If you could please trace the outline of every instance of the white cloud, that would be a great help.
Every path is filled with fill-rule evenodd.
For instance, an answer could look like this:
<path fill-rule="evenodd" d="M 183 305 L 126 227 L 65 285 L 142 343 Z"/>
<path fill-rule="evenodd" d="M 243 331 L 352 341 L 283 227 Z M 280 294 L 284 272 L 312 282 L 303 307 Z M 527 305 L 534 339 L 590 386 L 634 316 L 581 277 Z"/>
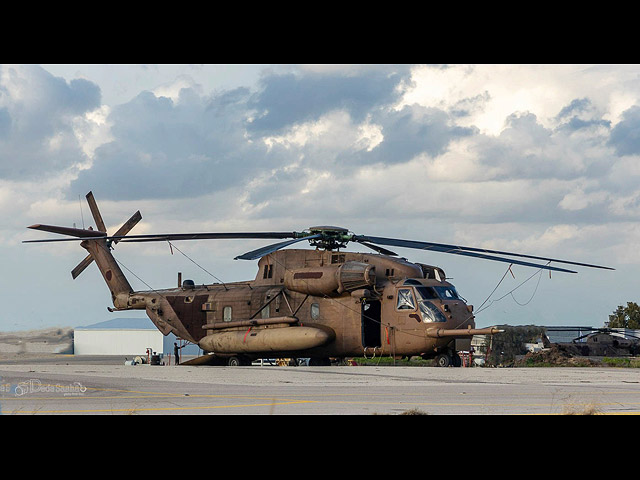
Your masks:
<path fill-rule="evenodd" d="M 577 185 L 574 190 L 566 194 L 562 199 L 558 205 L 563 209 L 573 211 L 582 210 L 591 206 L 605 202 L 609 197 L 609 193 L 600 190 L 591 192 L 585 192 L 585 185 Z"/>
<path fill-rule="evenodd" d="M 91 161 L 95 152 L 96 148 L 114 139 L 110 131 L 112 124 L 109 120 L 110 107 L 106 105 L 102 105 L 94 110 L 88 112 L 84 115 L 75 118 L 73 122 L 73 129 L 75 136 L 87 158 Z M 87 168 L 84 164 L 80 166 Z"/>
<path fill-rule="evenodd" d="M 152 91 L 156 97 L 166 97 L 171 99 L 176 104 L 179 100 L 181 91 L 184 89 L 190 89 L 194 91 L 198 94 L 202 94 L 202 86 L 196 83 L 190 75 L 180 75 L 174 80 L 163 84 L 153 89 Z"/>
<path fill-rule="evenodd" d="M 629 108 L 639 104 L 638 66 L 524 65 L 455 65 L 447 68 L 414 66 L 410 77 L 400 68 L 381 66 L 331 66 L 279 67 L 265 71 L 259 84 L 239 84 L 223 89 L 194 69 L 137 68 L 145 82 L 132 82 L 124 97 L 117 97 L 115 80 L 106 75 L 111 100 L 96 103 L 97 85 L 60 79 L 34 67 L 0 68 L 0 171 L 7 172 L 0 181 L 0 243 L 18 249 L 20 240 L 35 236 L 23 227 L 36 223 L 80 224 L 78 197 L 93 189 L 109 229 L 115 229 L 138 208 L 144 216 L 135 232 L 300 230 L 314 224 L 338 224 L 364 234 L 412 238 L 569 258 L 639 265 L 637 243 L 640 208 L 637 113 Z M 140 265 L 145 279 L 169 268 L 167 244 L 117 246 L 125 264 Z M 240 270 L 224 260 L 259 246 L 254 242 L 194 242 L 184 249 L 201 259 L 225 266 L 230 276 Z M 56 255 L 69 255 L 69 270 L 82 257 L 82 249 L 64 248 Z M 439 254 L 432 260 L 457 270 L 458 261 Z M 12 158 L 25 158 L 19 178 Z M 252 276 L 254 267 L 247 262 L 241 267 Z M 619 283 L 630 285 L 637 280 L 625 276 Z M 86 224 L 92 220 L 83 203 Z M 458 269 L 457 281 L 468 277 Z M 421 252 L 410 252 L 411 258 L 420 258 Z M 69 272 L 52 272 L 52 278 Z"/>
<path fill-rule="evenodd" d="M 354 124 L 350 114 L 343 110 L 334 110 L 322 116 L 317 120 L 293 125 L 288 131 L 280 135 L 266 136 L 261 139 L 270 149 L 277 144 L 289 149 L 294 148 L 302 148 L 308 145 L 321 146 L 323 150 L 331 151 L 372 150 L 383 141 L 384 137 L 380 126 L 372 123 L 370 117 L 360 124 Z"/>
<path fill-rule="evenodd" d="M 637 103 L 640 96 L 640 87 L 631 81 L 640 73 L 640 66 L 604 67 L 600 68 L 584 65 L 515 65 L 507 64 L 495 65 L 485 64 L 481 65 L 455 65 L 444 67 L 423 66 L 414 68 L 412 75 L 414 86 L 404 96 L 399 106 L 413 103 L 450 110 L 462 102 L 476 99 L 479 104 L 475 110 L 471 110 L 468 116 L 458 119 L 461 125 L 478 127 L 484 134 L 497 135 L 505 128 L 505 119 L 514 112 L 530 112 L 536 115 L 541 123 L 547 127 L 553 126 L 553 119 L 563 107 L 576 98 L 589 97 L 605 116 L 615 124 L 624 110 Z"/>

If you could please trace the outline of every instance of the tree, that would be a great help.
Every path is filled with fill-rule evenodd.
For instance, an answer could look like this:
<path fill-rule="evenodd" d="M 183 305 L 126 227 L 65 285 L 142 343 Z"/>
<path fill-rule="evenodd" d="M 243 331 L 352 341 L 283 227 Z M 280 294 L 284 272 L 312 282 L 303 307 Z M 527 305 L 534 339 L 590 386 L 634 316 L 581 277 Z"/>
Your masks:
<path fill-rule="evenodd" d="M 524 343 L 530 343 L 537 342 L 538 339 L 546 339 L 546 334 L 544 328 L 532 325 L 522 326 L 517 326 L 502 325 L 497 326 L 505 332 L 486 337 L 487 346 L 491 345 L 491 349 L 487 357 L 487 365 L 495 366 L 500 365 L 506 366 L 512 364 L 518 355 L 524 355 L 528 352 Z"/>
<path fill-rule="evenodd" d="M 604 324 L 610 328 L 617 328 L 640 329 L 640 306 L 634 302 L 627 302 L 627 307 L 619 306 L 609 317 L 609 321 Z"/>

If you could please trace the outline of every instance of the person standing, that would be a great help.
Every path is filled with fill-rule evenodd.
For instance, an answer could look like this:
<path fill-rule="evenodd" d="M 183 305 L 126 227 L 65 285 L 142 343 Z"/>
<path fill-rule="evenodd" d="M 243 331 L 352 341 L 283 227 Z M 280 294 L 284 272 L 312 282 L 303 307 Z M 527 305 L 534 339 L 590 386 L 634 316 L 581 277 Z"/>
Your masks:
<path fill-rule="evenodd" d="M 184 347 L 179 347 L 174 341 L 174 349 L 175 365 L 179 365 L 180 363 L 180 349 Z"/>

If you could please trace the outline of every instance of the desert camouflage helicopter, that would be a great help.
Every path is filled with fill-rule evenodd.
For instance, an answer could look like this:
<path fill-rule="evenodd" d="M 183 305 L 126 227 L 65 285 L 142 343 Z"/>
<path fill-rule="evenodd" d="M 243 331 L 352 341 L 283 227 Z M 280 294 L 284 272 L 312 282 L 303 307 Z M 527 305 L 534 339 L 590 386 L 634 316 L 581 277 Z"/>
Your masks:
<path fill-rule="evenodd" d="M 446 279 L 445 273 L 440 267 L 410 262 L 382 246 L 393 246 L 460 255 L 568 273 L 576 272 L 548 264 L 554 262 L 587 267 L 611 269 L 607 267 L 527 255 L 452 245 L 353 234 L 341 227 L 319 226 L 300 232 L 207 233 L 125 235 L 142 219 L 139 210 L 112 236 L 108 235 L 93 195 L 90 191 L 86 197 L 98 230 L 36 224 L 27 228 L 67 235 L 75 238 L 34 240 L 28 242 L 77 241 L 90 253 L 71 273 L 74 279 L 94 260 L 109 287 L 114 307 L 110 311 L 142 309 L 165 336 L 172 331 L 177 337 L 198 345 L 207 355 L 200 358 L 211 364 L 246 365 L 259 358 L 288 357 L 310 358 L 310 365 L 329 365 L 331 358 L 382 355 L 435 357 L 439 366 L 460 366 L 459 351 L 469 350 L 472 335 L 498 334 L 498 328 L 475 329 L 473 310 Z M 289 239 L 240 255 L 235 259 L 258 260 L 258 273 L 253 281 L 196 285 L 191 280 L 179 281 L 177 288 L 134 292 L 111 251 L 116 243 L 189 240 L 202 239 Z M 356 242 L 378 252 L 373 254 L 341 251 L 350 242 Z M 316 249 L 281 249 L 306 240 Z M 540 264 L 522 260 L 505 258 L 501 255 L 549 262 Z"/>

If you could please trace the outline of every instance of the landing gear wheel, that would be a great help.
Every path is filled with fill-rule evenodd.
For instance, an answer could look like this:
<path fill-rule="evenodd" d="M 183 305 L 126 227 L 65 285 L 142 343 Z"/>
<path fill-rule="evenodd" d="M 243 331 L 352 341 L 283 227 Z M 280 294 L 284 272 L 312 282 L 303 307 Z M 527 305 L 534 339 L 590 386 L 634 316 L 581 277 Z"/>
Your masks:
<path fill-rule="evenodd" d="M 245 366 L 250 365 L 250 361 L 244 357 L 240 356 L 233 356 L 228 358 L 227 362 L 227 366 Z"/>
<path fill-rule="evenodd" d="M 441 354 L 436 357 L 436 365 L 439 367 L 447 367 L 451 365 L 452 363 L 452 358 L 447 354 Z"/>

